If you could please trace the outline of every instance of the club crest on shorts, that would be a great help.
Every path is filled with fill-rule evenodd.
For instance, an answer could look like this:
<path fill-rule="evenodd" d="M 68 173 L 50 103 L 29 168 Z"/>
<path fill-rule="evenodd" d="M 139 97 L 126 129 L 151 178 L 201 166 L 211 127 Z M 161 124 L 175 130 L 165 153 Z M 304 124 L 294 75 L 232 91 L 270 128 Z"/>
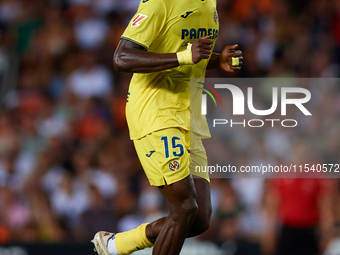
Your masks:
<path fill-rule="evenodd" d="M 171 171 L 175 171 L 179 169 L 180 165 L 177 161 L 173 161 L 169 163 L 169 168 Z"/>

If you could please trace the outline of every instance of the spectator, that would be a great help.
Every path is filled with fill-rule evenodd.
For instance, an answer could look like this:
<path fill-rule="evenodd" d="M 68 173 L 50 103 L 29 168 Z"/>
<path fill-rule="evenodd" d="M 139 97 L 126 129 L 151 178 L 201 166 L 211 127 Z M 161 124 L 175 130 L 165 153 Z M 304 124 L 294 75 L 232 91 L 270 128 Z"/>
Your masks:
<path fill-rule="evenodd" d="M 84 51 L 80 55 L 81 66 L 71 74 L 67 81 L 69 92 L 74 93 L 77 97 L 81 98 L 97 97 L 105 99 L 110 97 L 112 92 L 112 80 L 110 72 L 105 67 L 98 65 L 95 52 L 91 51 Z"/>
<path fill-rule="evenodd" d="M 47 0 L 1 0 L 0 5 L 0 123 L 0 243 L 11 241 L 39 242 L 78 241 L 87 242 L 97 229 L 126 230 L 163 213 L 165 209 L 155 190 L 146 185 L 132 144 L 129 140 L 124 116 L 129 74 L 115 73 L 112 64 L 112 54 L 127 23 L 135 12 L 140 0 Z M 240 77 L 340 77 L 340 8 L 337 0 L 308 1 L 274 0 L 219 0 L 218 7 L 221 27 L 215 48 L 217 52 L 222 45 L 239 43 L 245 57 Z M 201 239 L 215 241 L 231 254 L 235 253 L 258 254 L 261 239 L 264 251 L 274 251 L 274 236 L 278 237 L 280 245 L 291 240 L 285 236 L 288 230 L 297 233 L 297 227 L 314 232 L 306 239 L 315 240 L 315 230 L 318 223 L 321 227 L 320 248 L 325 249 L 333 234 L 338 237 L 337 228 L 332 232 L 333 216 L 338 223 L 340 218 L 339 208 L 333 208 L 334 214 L 329 213 L 330 198 L 339 200 L 340 194 L 328 187 L 327 180 L 272 180 L 268 183 L 262 179 L 226 180 L 213 179 L 211 183 L 213 208 L 213 227 Z M 289 116 L 298 120 L 299 124 L 295 129 L 267 128 L 222 129 L 219 138 L 213 137 L 205 141 L 210 165 L 227 161 L 231 165 L 285 164 L 290 161 L 300 165 L 311 162 L 322 163 L 339 163 L 340 91 L 338 82 L 326 84 L 324 79 L 321 84 L 315 79 L 308 87 L 313 95 L 309 107 L 314 115 L 311 119 L 302 118 L 298 110 L 289 111 Z M 271 87 L 288 86 L 283 84 L 260 85 L 254 96 L 259 108 L 271 105 Z M 222 99 L 224 112 L 230 110 L 233 103 Z M 207 73 L 211 77 L 225 77 L 216 69 Z M 309 143 L 300 147 L 296 141 L 303 136 Z M 310 155 L 306 158 L 306 147 L 311 148 Z M 283 224 L 278 232 L 274 231 L 277 224 Z M 338 207 L 339 203 L 334 201 L 333 207 Z M 336 246 L 336 238 L 330 250 Z M 306 194 L 304 187 L 311 188 Z M 89 218 L 99 219 L 92 223 Z M 276 214 L 280 207 L 283 213 Z"/>

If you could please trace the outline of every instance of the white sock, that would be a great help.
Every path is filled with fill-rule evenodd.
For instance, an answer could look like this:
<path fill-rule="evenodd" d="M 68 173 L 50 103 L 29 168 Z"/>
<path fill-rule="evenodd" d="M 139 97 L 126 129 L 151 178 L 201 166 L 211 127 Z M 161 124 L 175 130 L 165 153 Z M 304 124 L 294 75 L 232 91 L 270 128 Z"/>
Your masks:
<path fill-rule="evenodd" d="M 110 238 L 108 241 L 107 247 L 110 254 L 113 255 L 120 255 L 117 250 L 116 247 L 115 243 L 115 239 Z"/>

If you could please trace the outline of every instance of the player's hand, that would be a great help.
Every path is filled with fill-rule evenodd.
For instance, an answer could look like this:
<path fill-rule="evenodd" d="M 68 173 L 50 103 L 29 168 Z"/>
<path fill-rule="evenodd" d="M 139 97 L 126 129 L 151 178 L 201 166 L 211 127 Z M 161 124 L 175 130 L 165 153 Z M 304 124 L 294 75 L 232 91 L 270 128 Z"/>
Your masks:
<path fill-rule="evenodd" d="M 243 65 L 243 60 L 242 51 L 240 50 L 238 50 L 238 45 L 236 44 L 231 46 L 226 46 L 222 51 L 220 55 L 220 68 L 228 72 L 235 72 L 241 69 L 242 63 Z M 233 66 L 232 63 L 232 58 L 235 57 L 239 58 L 239 65 L 237 66 Z"/>
<path fill-rule="evenodd" d="M 191 47 L 192 53 L 192 60 L 194 64 L 198 63 L 199 62 L 203 59 L 208 59 L 211 53 L 211 45 L 212 43 L 208 36 L 204 36 L 206 37 L 202 37 L 196 40 L 192 43 L 192 49 Z"/>

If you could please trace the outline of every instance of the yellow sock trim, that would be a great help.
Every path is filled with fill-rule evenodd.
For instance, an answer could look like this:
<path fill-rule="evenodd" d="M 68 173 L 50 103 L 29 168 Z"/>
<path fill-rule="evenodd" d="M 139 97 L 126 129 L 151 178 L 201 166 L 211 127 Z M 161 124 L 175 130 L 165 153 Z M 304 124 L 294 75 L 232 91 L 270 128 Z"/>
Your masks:
<path fill-rule="evenodd" d="M 130 254 L 138 250 L 144 249 L 147 248 L 151 247 L 154 245 L 147 239 L 146 232 L 146 227 L 148 223 L 144 224 L 143 224 L 136 228 L 126 232 L 118 233 L 116 234 L 115 239 L 116 248 L 120 255 L 125 255 Z"/>
<path fill-rule="evenodd" d="M 193 64 L 192 59 L 192 50 L 191 52 L 192 44 L 190 43 L 188 43 L 187 48 L 186 50 L 179 52 L 176 53 L 178 61 L 180 65 L 180 66 L 185 65 L 191 65 Z"/>
<path fill-rule="evenodd" d="M 146 233 L 146 228 L 148 224 L 149 226 L 149 223 L 145 223 L 147 224 L 143 224 L 139 227 L 141 227 L 141 234 L 145 248 L 150 248 L 154 246 L 154 244 L 148 240 Z"/>

